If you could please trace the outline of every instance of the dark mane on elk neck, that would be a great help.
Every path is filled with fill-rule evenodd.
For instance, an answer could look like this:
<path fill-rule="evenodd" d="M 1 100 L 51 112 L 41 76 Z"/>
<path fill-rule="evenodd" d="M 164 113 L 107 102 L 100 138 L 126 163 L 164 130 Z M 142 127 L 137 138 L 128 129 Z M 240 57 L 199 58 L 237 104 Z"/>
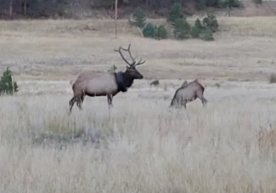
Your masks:
<path fill-rule="evenodd" d="M 82 109 L 82 104 L 84 100 L 85 96 L 95 97 L 98 96 L 107 96 L 108 105 L 112 107 L 112 100 L 115 95 L 119 92 L 126 92 L 129 87 L 131 87 L 135 79 L 142 79 L 143 75 L 136 69 L 136 66 L 140 65 L 145 63 L 145 61 L 141 59 L 136 61 L 133 56 L 130 49 L 131 48 L 131 44 L 126 48 L 120 47 L 114 51 L 120 54 L 122 59 L 127 65 L 126 70 L 123 72 L 112 73 L 108 72 L 101 72 L 81 73 L 73 84 L 72 87 L 74 95 L 69 102 L 69 111 L 71 112 L 75 102 L 80 109 Z M 128 53 L 130 60 L 127 60 L 124 53 Z"/>
<path fill-rule="evenodd" d="M 125 92 L 127 91 L 127 87 L 125 83 L 124 73 L 120 71 L 121 72 L 115 73 L 115 77 L 118 88 L 118 92 Z"/>

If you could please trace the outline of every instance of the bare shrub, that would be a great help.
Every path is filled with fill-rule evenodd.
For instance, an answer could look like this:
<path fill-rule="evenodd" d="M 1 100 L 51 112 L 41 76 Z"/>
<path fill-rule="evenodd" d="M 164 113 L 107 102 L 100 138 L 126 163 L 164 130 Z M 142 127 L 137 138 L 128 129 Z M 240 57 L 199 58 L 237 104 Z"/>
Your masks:
<path fill-rule="evenodd" d="M 152 86 L 158 86 L 160 84 L 159 80 L 154 80 L 149 84 Z"/>
<path fill-rule="evenodd" d="M 276 73 L 272 73 L 269 78 L 269 82 L 272 83 L 276 83 Z"/>
<path fill-rule="evenodd" d="M 270 125 L 269 128 L 267 128 L 261 127 L 260 131 L 258 133 L 258 146 L 261 153 L 269 154 L 273 153 L 272 154 L 276 153 L 276 127 L 274 127 Z"/>

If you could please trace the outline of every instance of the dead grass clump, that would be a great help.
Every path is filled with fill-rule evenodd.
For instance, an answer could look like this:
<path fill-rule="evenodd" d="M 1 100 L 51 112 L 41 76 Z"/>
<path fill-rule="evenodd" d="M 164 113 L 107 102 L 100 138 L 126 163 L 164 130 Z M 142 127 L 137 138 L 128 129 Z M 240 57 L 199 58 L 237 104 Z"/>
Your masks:
<path fill-rule="evenodd" d="M 213 85 L 217 88 L 220 88 L 221 86 L 221 84 L 220 83 L 216 83 Z"/>
<path fill-rule="evenodd" d="M 272 154 L 276 153 L 276 127 L 272 127 L 270 124 L 269 128 L 265 128 L 261 127 L 261 129 L 258 133 L 258 145 L 260 152 L 267 154 L 268 152 L 268 154 L 272 153 Z"/>
<path fill-rule="evenodd" d="M 276 73 L 272 73 L 269 78 L 269 82 L 272 83 L 276 83 Z"/>
<path fill-rule="evenodd" d="M 75 132 L 69 133 L 60 134 L 48 133 L 42 133 L 35 137 L 34 136 L 32 141 L 34 145 L 51 146 L 57 147 L 60 149 L 77 144 L 87 145 L 91 145 L 94 147 L 98 147 L 102 145 L 102 146 L 106 143 L 107 137 L 102 131 L 103 130 L 96 129 L 92 129 L 88 131 L 80 130 Z"/>
<path fill-rule="evenodd" d="M 32 131 L 32 142 L 34 145 L 51 146 L 61 147 L 70 146 L 76 144 L 90 145 L 98 147 L 99 145 L 103 145 L 107 142 L 105 141 L 110 138 L 113 132 L 113 129 L 106 129 L 106 130 L 99 128 L 91 123 L 87 124 L 84 124 L 73 118 L 67 117 L 61 114 L 60 115 L 54 114 L 56 115 L 48 115 L 48 117 L 44 119 L 44 121 L 42 125 L 43 129 L 42 130 Z M 104 123 L 103 127 L 109 128 L 108 123 Z"/>
<path fill-rule="evenodd" d="M 158 86 L 160 84 L 159 80 L 154 80 L 149 84 L 152 86 Z"/>

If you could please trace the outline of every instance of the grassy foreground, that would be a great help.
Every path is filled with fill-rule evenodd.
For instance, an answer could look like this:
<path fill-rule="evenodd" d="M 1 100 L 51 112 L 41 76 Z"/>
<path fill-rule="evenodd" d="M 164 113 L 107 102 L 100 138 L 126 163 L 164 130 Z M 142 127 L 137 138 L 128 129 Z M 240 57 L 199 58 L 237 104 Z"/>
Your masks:
<path fill-rule="evenodd" d="M 276 135 L 275 120 L 275 102 L 246 102 L 233 99 L 223 100 L 214 100 L 208 104 L 207 109 L 202 109 L 200 103 L 191 104 L 188 111 L 180 111 L 168 109 L 169 99 L 144 99 L 137 93 L 131 91 L 129 96 L 123 95 L 116 98 L 115 106 L 109 114 L 105 99 L 97 98 L 86 101 L 84 111 L 80 112 L 75 109 L 71 116 L 67 115 L 67 109 L 68 96 L 62 95 L 54 95 L 3 97 L 0 102 L 1 107 L 0 112 L 1 119 L 0 126 L 0 192 L 20 193 L 25 192 L 31 193 L 106 192 L 120 193 L 137 192 L 186 192 L 190 193 L 199 192 L 212 193 L 217 192 L 224 193 L 251 192 L 273 193 L 276 189 L 276 150 L 275 139 Z"/>

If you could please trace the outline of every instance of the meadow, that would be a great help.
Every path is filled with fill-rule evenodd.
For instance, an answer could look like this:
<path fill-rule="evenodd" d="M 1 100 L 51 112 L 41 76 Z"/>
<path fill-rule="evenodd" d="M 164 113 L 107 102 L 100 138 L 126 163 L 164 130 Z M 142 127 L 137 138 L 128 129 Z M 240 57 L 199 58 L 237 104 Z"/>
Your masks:
<path fill-rule="evenodd" d="M 0 192 L 17 193 L 41 193 L 106 192 L 121 193 L 125 192 L 192 193 L 198 192 L 213 193 L 253 193 L 275 193 L 276 186 L 276 85 L 268 82 L 269 74 L 276 72 L 276 58 L 275 53 L 276 38 L 275 17 L 235 18 L 220 17 L 221 27 L 214 42 L 206 42 L 199 40 L 176 41 L 171 39 L 159 41 L 139 37 L 137 30 L 128 26 L 125 20 L 120 21 L 119 35 L 116 39 L 113 34 L 112 20 L 58 20 L 0 21 L 0 71 L 4 70 L 8 65 L 13 70 L 19 85 L 19 92 L 14 96 L 0 96 Z M 75 107 L 72 114 L 68 116 L 68 103 L 72 95 L 70 82 L 81 72 L 97 70 L 106 71 L 115 63 L 123 71 L 124 64 L 113 49 L 132 42 L 134 55 L 148 61 L 138 68 L 146 79 L 136 81 L 131 89 L 126 93 L 120 93 L 114 99 L 114 108 L 108 109 L 106 97 L 86 98 L 82 112 Z M 206 87 L 205 97 L 209 100 L 207 105 L 204 109 L 199 101 L 188 104 L 187 110 L 169 109 L 169 104 L 176 88 L 185 80 L 191 80 L 196 78 Z M 160 86 L 150 86 L 151 79 L 160 79 Z M 159 24 L 164 20 L 153 20 Z"/>

